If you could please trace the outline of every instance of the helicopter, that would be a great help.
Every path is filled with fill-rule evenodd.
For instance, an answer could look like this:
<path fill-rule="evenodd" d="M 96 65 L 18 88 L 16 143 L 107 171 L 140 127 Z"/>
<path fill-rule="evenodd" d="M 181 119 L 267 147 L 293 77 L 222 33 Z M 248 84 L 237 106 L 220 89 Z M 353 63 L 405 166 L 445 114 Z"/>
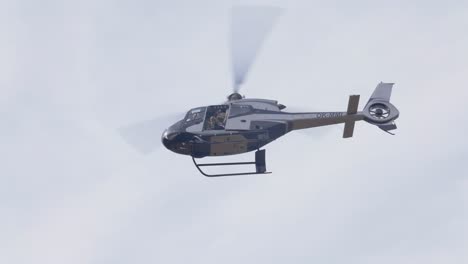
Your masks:
<path fill-rule="evenodd" d="M 196 107 L 188 111 L 183 118 L 164 130 L 161 137 L 162 144 L 169 150 L 178 154 L 191 156 L 194 165 L 203 176 L 212 177 L 235 176 L 258 174 L 269 174 L 266 168 L 266 150 L 261 148 L 292 131 L 344 123 L 343 138 L 352 138 L 356 121 L 364 121 L 375 126 L 388 133 L 394 135 L 391 131 L 397 128 L 395 121 L 399 116 L 399 110 L 389 101 L 394 83 L 379 82 L 362 110 L 358 111 L 360 95 L 350 95 L 346 111 L 338 112 L 285 112 L 286 106 L 275 100 L 246 98 L 239 93 L 240 87 L 244 83 L 249 69 L 266 37 L 271 30 L 275 22 L 282 12 L 282 8 L 258 6 L 236 6 L 231 9 L 231 48 L 234 80 L 233 84 L 234 90 L 224 103 L 212 105 Z M 249 162 L 207 163 L 199 163 L 196 159 L 240 154 L 255 151 L 255 161 Z M 236 166 L 238 165 L 255 165 L 255 171 L 236 173 L 209 174 L 204 171 L 205 166 Z M 130 126 L 122 130 L 123 136 L 128 135 L 134 127 Z M 147 136 L 153 137 L 156 135 L 152 134 Z"/>

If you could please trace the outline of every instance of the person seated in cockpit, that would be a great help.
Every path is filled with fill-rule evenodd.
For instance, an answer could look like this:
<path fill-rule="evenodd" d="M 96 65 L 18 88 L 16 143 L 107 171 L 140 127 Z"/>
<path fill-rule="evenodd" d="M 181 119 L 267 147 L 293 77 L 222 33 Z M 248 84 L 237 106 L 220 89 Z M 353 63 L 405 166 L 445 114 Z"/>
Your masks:
<path fill-rule="evenodd" d="M 207 123 L 207 130 L 219 130 L 224 129 L 225 125 L 225 121 L 226 113 L 221 110 L 218 110 L 215 112 L 208 118 Z"/>
<path fill-rule="evenodd" d="M 226 116 L 226 112 L 221 109 L 219 109 L 215 112 L 206 116 L 206 130 L 220 130 L 225 129 Z"/>
<path fill-rule="evenodd" d="M 215 129 L 225 129 L 225 126 L 226 112 L 219 110 L 218 109 L 216 116 L 216 124 Z"/>
<path fill-rule="evenodd" d="M 215 129 L 216 121 L 216 114 L 214 114 L 210 116 L 209 117 L 207 121 L 207 128 L 205 129 L 210 130 L 211 130 Z"/>

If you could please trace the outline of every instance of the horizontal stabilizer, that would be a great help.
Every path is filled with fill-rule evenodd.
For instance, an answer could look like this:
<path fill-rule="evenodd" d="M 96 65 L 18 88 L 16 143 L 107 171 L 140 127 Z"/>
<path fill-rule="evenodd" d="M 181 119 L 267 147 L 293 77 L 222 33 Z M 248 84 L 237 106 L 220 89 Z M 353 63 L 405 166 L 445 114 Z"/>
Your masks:
<path fill-rule="evenodd" d="M 358 95 L 351 95 L 349 98 L 347 113 L 348 115 L 352 115 L 357 113 L 359 102 L 360 96 Z M 353 136 L 354 129 L 355 125 L 355 121 L 346 121 L 344 127 L 343 138 L 349 138 Z"/>
<path fill-rule="evenodd" d="M 355 125 L 355 121 L 347 121 L 349 122 L 345 122 L 344 130 L 343 134 L 343 138 L 349 138 L 353 136 L 354 129 Z"/>
<path fill-rule="evenodd" d="M 351 95 L 349 98 L 347 113 L 348 115 L 351 114 L 356 114 L 358 109 L 359 102 L 360 96 L 358 95 Z"/>

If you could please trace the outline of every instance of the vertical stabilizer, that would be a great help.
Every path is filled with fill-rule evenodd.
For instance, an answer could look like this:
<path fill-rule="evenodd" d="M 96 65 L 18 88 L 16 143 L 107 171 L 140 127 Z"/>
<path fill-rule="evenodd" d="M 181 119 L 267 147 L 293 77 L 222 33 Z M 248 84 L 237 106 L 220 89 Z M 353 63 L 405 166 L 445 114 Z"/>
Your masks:
<path fill-rule="evenodd" d="M 380 82 L 375 89 L 369 100 L 369 102 L 373 100 L 377 100 L 389 102 L 391 96 L 392 90 L 394 83 L 386 83 Z"/>

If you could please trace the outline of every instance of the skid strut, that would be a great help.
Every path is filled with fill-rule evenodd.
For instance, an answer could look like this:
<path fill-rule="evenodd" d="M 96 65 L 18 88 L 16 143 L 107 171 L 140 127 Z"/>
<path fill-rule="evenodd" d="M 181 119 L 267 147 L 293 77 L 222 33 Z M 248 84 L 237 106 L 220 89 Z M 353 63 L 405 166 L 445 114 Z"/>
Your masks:
<path fill-rule="evenodd" d="M 263 174 L 269 174 L 272 172 L 267 172 L 266 169 L 265 154 L 265 150 L 259 150 L 255 152 L 255 162 L 243 162 L 221 163 L 212 163 L 198 164 L 193 156 L 192 159 L 196 167 L 203 176 L 209 177 L 213 177 L 236 176 L 248 175 Z M 239 165 L 255 165 L 257 171 L 253 172 L 236 173 L 220 174 L 208 174 L 203 171 L 200 167 L 217 166 L 236 166 Z"/>

